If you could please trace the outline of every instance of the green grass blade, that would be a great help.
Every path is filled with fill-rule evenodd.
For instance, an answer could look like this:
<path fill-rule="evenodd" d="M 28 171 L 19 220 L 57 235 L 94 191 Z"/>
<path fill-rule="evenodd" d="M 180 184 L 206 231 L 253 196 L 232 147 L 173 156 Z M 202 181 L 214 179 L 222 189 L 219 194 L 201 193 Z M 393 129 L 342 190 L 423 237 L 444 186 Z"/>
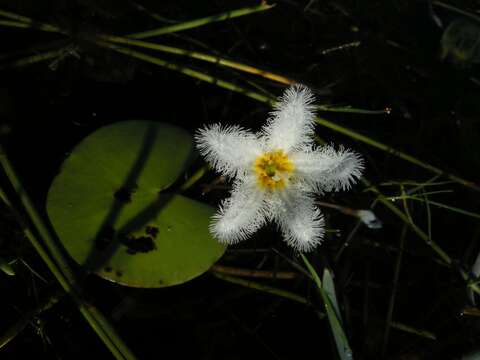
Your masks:
<path fill-rule="evenodd" d="M 335 292 L 335 288 L 332 275 L 330 271 L 326 268 L 325 268 L 322 279 L 323 288 L 332 305 L 332 308 L 338 321 L 339 325 L 342 325 L 342 320 L 339 307 L 336 296 Z M 335 327 L 331 325 L 335 342 L 340 359 L 345 360 L 352 359 L 352 352 L 350 348 L 342 327 L 343 326 L 338 327 L 338 326 Z M 331 318 L 334 314 L 330 314 L 327 310 L 327 315 L 331 324 L 336 322 Z"/>
<path fill-rule="evenodd" d="M 8 261 L 7 262 L 4 258 L 0 257 L 0 270 L 2 270 L 6 275 L 13 276 L 15 275 L 15 271 L 14 270 Z"/>
<path fill-rule="evenodd" d="M 34 64 L 40 62 L 49 60 L 54 59 L 63 54 L 64 48 L 61 49 L 49 51 L 42 53 L 29 56 L 13 61 L 5 65 L 0 65 L 0 69 L 9 68 L 20 67 Z"/>
<path fill-rule="evenodd" d="M 0 20 L 0 26 L 4 26 L 6 27 L 35 29 L 48 32 L 60 32 L 60 30 L 52 25 L 39 23 L 29 23 L 21 22 L 6 20 Z"/>
<path fill-rule="evenodd" d="M 55 32 L 62 32 L 58 27 L 42 22 L 34 20 L 31 18 L 11 12 L 0 9 L 0 16 L 13 20 L 14 21 L 3 21 L 5 20 L 0 21 L 0 25 L 18 27 L 39 29 L 44 31 Z"/>
<path fill-rule="evenodd" d="M 449 210 L 460 214 L 478 219 L 480 219 L 480 214 L 476 213 L 466 210 L 448 205 L 441 203 L 428 199 L 428 204 L 433 205 L 437 207 Z M 426 199 L 416 198 L 418 197 L 413 197 L 410 199 L 418 201 L 425 202 L 426 202 Z"/>
<path fill-rule="evenodd" d="M 417 329 L 411 326 L 396 322 L 391 322 L 391 327 L 398 330 L 408 333 L 432 340 L 437 340 L 437 338 L 435 334 L 429 331 L 420 329 Z"/>
<path fill-rule="evenodd" d="M 262 284 L 258 282 L 244 279 L 214 271 L 211 273 L 216 277 L 221 280 L 239 285 L 246 287 L 285 298 L 308 306 L 309 303 L 307 299 L 303 297 L 285 290 L 280 289 L 266 285 Z"/>
<path fill-rule="evenodd" d="M 247 73 L 256 75 L 287 85 L 295 83 L 294 81 L 283 76 L 245 64 L 233 61 L 223 58 L 195 51 L 188 50 L 176 47 L 168 46 L 156 43 L 149 42 L 110 35 L 102 35 L 101 39 L 115 43 L 139 47 L 177 55 L 184 56 L 222 66 L 232 68 Z"/>
<path fill-rule="evenodd" d="M 33 204 L 10 162 L 2 148 L 0 148 L 0 163 L 4 171 L 14 190 L 19 197 L 22 205 L 32 225 L 33 231 L 21 220 L 22 218 L 12 206 L 12 210 L 25 228 L 25 234 L 30 241 L 37 252 L 64 289 L 71 297 L 78 307 L 80 311 L 89 324 L 112 353 L 117 360 L 134 360 L 135 357 L 119 337 L 115 330 L 105 317 L 93 305 L 86 303 L 83 299 L 83 294 L 77 283 L 75 275 L 63 253 L 58 246 L 43 220 Z M 42 238 L 48 251 L 47 251 L 34 234 L 34 230 Z M 3 189 L 0 189 L 0 196 L 4 199 L 8 199 Z M 7 204 L 11 204 L 11 201 L 7 200 Z"/>
<path fill-rule="evenodd" d="M 273 103 L 273 100 L 267 97 L 239 86 L 230 82 L 222 80 L 218 78 L 193 69 L 152 56 L 123 47 L 99 40 L 100 41 L 95 42 L 99 45 L 138 59 L 147 62 L 173 70 L 202 81 L 204 81 L 232 91 L 241 93 L 258 101 L 263 102 Z"/>
<path fill-rule="evenodd" d="M 0 16 L 2 16 L 10 19 L 15 20 L 19 22 L 29 23 L 33 20 L 31 18 L 24 16 L 0 9 Z"/>
<path fill-rule="evenodd" d="M 390 114 L 391 110 L 390 108 L 386 108 L 381 110 L 371 110 L 355 108 L 350 106 L 343 106 L 323 105 L 319 105 L 321 106 L 317 106 L 318 110 L 326 112 L 353 113 L 371 115 Z"/>
<path fill-rule="evenodd" d="M 260 4 L 261 5 L 247 7 L 218 14 L 173 25 L 136 33 L 127 36 L 134 39 L 142 39 L 186 30 L 226 20 L 258 12 L 267 10 L 275 6 L 264 3 Z"/>
<path fill-rule="evenodd" d="M 354 358 L 350 347 L 342 326 L 340 317 L 338 304 L 335 297 L 332 298 L 330 294 L 335 294 L 335 291 L 331 274 L 326 269 L 327 273 L 324 272 L 324 279 L 327 279 L 326 289 L 315 270 L 308 260 L 302 253 L 301 256 L 307 268 L 311 274 L 323 301 L 329 322 L 334 338 L 339 356 L 342 360 Z"/>

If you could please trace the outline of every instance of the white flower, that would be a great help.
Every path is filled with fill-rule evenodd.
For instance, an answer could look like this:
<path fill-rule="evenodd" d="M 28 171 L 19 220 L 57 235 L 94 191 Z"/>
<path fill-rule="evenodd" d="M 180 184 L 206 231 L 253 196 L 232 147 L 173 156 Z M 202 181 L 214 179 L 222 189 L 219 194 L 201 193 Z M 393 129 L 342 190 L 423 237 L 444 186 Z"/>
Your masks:
<path fill-rule="evenodd" d="M 314 204 L 314 194 L 329 191 L 347 190 L 361 175 L 363 168 L 363 161 L 355 152 L 342 148 L 336 150 L 331 146 L 316 147 L 313 140 L 314 130 L 314 96 L 308 88 L 297 85 L 288 88 L 275 106 L 270 118 L 260 132 L 255 134 L 238 126 L 223 126 L 219 124 L 210 125 L 198 131 L 196 135 L 197 146 L 200 152 L 217 171 L 234 180 L 230 198 L 223 201 L 218 212 L 213 218 L 210 228 L 211 232 L 220 242 L 228 244 L 236 243 L 247 238 L 268 221 L 274 221 L 280 228 L 288 244 L 300 251 L 310 251 L 320 243 L 324 234 L 324 220 L 319 210 Z"/>

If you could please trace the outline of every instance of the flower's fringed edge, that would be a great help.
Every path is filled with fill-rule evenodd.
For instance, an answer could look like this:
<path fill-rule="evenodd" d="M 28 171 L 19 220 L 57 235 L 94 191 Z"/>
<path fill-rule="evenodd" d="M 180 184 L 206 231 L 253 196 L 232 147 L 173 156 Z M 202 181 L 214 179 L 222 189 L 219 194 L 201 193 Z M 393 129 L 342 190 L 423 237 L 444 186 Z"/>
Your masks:
<path fill-rule="evenodd" d="M 212 220 L 209 227 L 211 234 L 220 242 L 226 244 L 234 244 L 247 239 L 261 227 L 265 225 L 267 217 L 265 200 L 260 197 L 255 191 L 251 191 L 251 187 L 242 182 L 238 181 L 233 187 L 230 197 L 222 201 L 216 214 L 212 216 Z"/>
<path fill-rule="evenodd" d="M 300 135 L 293 148 L 299 150 L 310 146 L 313 142 L 313 138 L 315 123 L 315 107 L 313 104 L 315 101 L 315 97 L 311 90 L 305 86 L 300 84 L 295 84 L 286 89 L 285 91 L 275 104 L 273 109 L 270 113 L 270 117 L 260 131 L 260 136 L 266 139 L 267 143 L 272 141 L 272 131 L 277 127 L 284 117 L 288 116 L 288 129 L 283 129 L 289 132 L 289 134 L 294 133 Z M 297 116 L 290 116 L 291 113 Z"/>
<path fill-rule="evenodd" d="M 325 223 L 323 215 L 318 208 L 314 204 L 312 194 L 304 193 L 301 195 L 292 195 L 289 200 L 285 198 L 283 208 L 276 215 L 274 219 L 282 233 L 287 244 L 299 252 L 309 252 L 315 249 L 323 240 L 325 232 Z M 305 224 L 291 224 L 296 218 L 310 223 L 306 227 Z M 301 237 L 297 236 L 301 233 L 306 236 Z M 308 231 L 309 233 L 305 235 Z"/>
<path fill-rule="evenodd" d="M 344 191 L 348 190 L 361 178 L 364 168 L 364 160 L 358 153 L 352 150 L 344 148 L 343 145 L 339 145 L 339 150 L 335 151 L 334 147 L 330 145 L 324 147 L 325 153 L 334 158 L 338 159 L 336 166 L 328 170 L 329 178 L 320 188 L 327 192 L 334 191 Z"/>
<path fill-rule="evenodd" d="M 229 198 L 222 201 L 218 211 L 212 218 L 209 232 L 223 244 L 234 244 L 247 239 L 268 221 L 273 220 L 282 232 L 286 242 L 298 252 L 310 252 L 323 241 L 325 224 L 323 215 L 313 202 L 314 193 L 329 191 L 347 190 L 361 177 L 364 167 L 364 161 L 359 154 L 342 146 L 337 151 L 331 144 L 316 148 L 313 143 L 314 125 L 314 96 L 309 89 L 301 85 L 296 85 L 287 89 L 274 108 L 272 117 L 257 135 L 239 126 L 223 126 L 219 124 L 210 125 L 198 131 L 195 137 L 199 151 L 215 169 L 225 175 L 236 179 Z M 255 174 L 251 174 L 253 161 L 261 152 L 269 151 L 271 147 L 278 147 L 292 155 L 306 152 L 308 164 L 303 173 L 297 173 L 289 187 L 276 194 L 262 192 L 257 187 Z"/>
<path fill-rule="evenodd" d="M 364 163 L 363 159 L 358 153 L 340 146 L 338 151 L 331 145 L 325 145 L 320 147 L 312 146 L 304 151 L 298 151 L 293 154 L 293 160 L 297 167 L 297 183 L 302 186 L 302 190 L 311 191 L 321 195 L 327 192 L 333 191 L 348 190 L 361 177 L 364 167 Z"/>
<path fill-rule="evenodd" d="M 208 125 L 203 128 L 198 130 L 195 135 L 195 140 L 199 151 L 205 158 L 208 163 L 216 170 L 226 176 L 233 178 L 237 176 L 245 176 L 248 171 L 248 166 L 242 166 L 245 161 L 245 155 L 239 145 L 250 145 L 246 142 L 253 142 L 260 143 L 256 135 L 237 125 L 225 126 L 217 123 Z"/>

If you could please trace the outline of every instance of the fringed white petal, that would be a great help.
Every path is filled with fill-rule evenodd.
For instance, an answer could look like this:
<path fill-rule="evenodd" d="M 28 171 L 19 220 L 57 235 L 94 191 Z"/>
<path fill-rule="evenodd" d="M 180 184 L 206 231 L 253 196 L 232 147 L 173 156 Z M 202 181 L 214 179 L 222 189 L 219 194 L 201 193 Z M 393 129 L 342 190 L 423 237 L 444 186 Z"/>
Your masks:
<path fill-rule="evenodd" d="M 265 211 L 265 192 L 257 188 L 254 177 L 247 177 L 241 182 L 235 183 L 231 195 L 231 197 L 223 201 L 217 214 L 212 218 L 212 222 L 210 228 L 211 233 L 221 242 L 227 244 L 233 244 L 246 239 L 252 235 L 257 230 L 264 225 L 266 220 Z"/>
<path fill-rule="evenodd" d="M 316 192 L 331 191 L 348 190 L 361 176 L 364 168 L 363 159 L 354 151 L 340 147 L 338 151 L 328 144 L 319 148 L 304 152 L 297 152 L 291 155 L 292 160 L 295 164 L 296 174 L 300 181 L 310 185 L 311 189 Z"/>
<path fill-rule="evenodd" d="M 307 88 L 301 85 L 295 85 L 288 88 L 276 104 L 270 118 L 265 126 L 263 127 L 261 132 L 266 141 L 268 149 L 282 149 L 286 152 L 296 149 L 300 149 L 307 146 L 313 142 L 314 123 L 314 107 L 312 104 L 314 100 L 313 93 Z"/>
<path fill-rule="evenodd" d="M 314 204 L 313 193 L 318 193 L 348 189 L 361 175 L 364 167 L 362 158 L 356 153 L 341 147 L 337 151 L 331 146 L 315 148 L 313 143 L 314 127 L 314 97 L 310 90 L 300 85 L 296 85 L 287 89 L 276 105 L 271 117 L 260 133 L 256 135 L 238 126 L 222 126 L 218 124 L 208 126 L 198 131 L 195 137 L 199 151 L 214 168 L 225 175 L 236 179 L 230 198 L 223 201 L 217 214 L 213 216 L 210 228 L 211 233 L 222 243 L 232 244 L 248 238 L 268 221 L 274 220 L 281 230 L 287 243 L 298 251 L 304 252 L 313 250 L 322 241 L 324 234 L 324 220 L 319 210 Z M 259 156 L 282 149 L 293 164 L 293 170 L 282 188 L 269 190 L 257 185 L 258 175 L 253 166 Z M 276 177 L 276 164 L 269 164 L 272 168 Z"/>
<path fill-rule="evenodd" d="M 281 195 L 280 202 L 282 203 L 272 215 L 283 233 L 285 241 L 292 247 L 301 252 L 307 252 L 312 250 L 321 243 L 324 235 L 324 219 L 318 208 L 314 206 L 313 195 L 304 192 L 284 191 Z"/>
<path fill-rule="evenodd" d="M 220 124 L 213 124 L 200 129 L 195 136 L 197 147 L 200 152 L 213 167 L 219 172 L 229 177 L 242 176 L 249 172 L 256 157 L 262 153 L 262 148 L 261 141 L 252 133 L 238 126 L 223 126 Z"/>

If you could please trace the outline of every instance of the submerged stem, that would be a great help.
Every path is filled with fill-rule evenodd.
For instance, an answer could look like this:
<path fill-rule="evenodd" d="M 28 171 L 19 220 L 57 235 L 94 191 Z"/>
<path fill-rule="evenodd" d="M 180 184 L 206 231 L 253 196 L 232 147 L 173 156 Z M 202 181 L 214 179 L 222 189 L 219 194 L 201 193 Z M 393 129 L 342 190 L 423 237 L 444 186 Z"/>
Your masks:
<path fill-rule="evenodd" d="M 64 289 L 71 297 L 78 307 L 80 311 L 92 328 L 113 354 L 116 359 L 131 360 L 135 359 L 134 355 L 123 342 L 112 326 L 98 309 L 84 300 L 83 292 L 77 282 L 74 273 L 65 257 L 36 209 L 7 157 L 0 147 L 0 163 L 4 170 L 7 177 L 19 198 L 29 219 L 29 223 L 24 222 L 18 212 L 12 206 L 12 210 L 25 228 L 25 233 L 35 249 Z M 11 206 L 11 202 L 6 195 L 5 191 L 1 189 L 1 197 L 5 199 L 7 204 Z M 45 247 L 37 238 L 33 233 L 37 233 L 43 240 Z"/>

